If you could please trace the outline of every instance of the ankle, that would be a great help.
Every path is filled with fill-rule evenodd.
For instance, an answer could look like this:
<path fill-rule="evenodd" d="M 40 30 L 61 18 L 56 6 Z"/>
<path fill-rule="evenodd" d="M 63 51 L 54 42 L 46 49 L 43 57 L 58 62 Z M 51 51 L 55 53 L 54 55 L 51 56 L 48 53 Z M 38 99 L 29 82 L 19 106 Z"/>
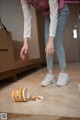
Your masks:
<path fill-rule="evenodd" d="M 60 73 L 66 73 L 67 72 L 66 69 L 62 69 L 61 68 Z"/>
<path fill-rule="evenodd" d="M 49 74 L 53 74 L 53 70 L 50 70 L 49 68 L 48 72 Z"/>

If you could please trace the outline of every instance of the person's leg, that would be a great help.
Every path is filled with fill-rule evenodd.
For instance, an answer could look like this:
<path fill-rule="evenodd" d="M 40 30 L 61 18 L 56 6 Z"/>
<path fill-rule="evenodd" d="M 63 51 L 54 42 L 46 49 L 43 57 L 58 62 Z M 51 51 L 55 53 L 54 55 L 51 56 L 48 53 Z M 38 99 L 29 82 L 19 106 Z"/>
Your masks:
<path fill-rule="evenodd" d="M 47 86 L 55 82 L 54 78 L 55 76 L 53 72 L 53 67 L 54 69 L 53 62 L 53 55 L 51 56 L 46 56 L 46 61 L 48 74 L 46 75 L 44 79 L 41 83 L 42 86 Z M 49 36 L 49 31 L 50 19 L 51 18 L 47 17 L 45 19 L 45 47 L 47 45 Z"/>
<path fill-rule="evenodd" d="M 51 18 L 47 17 L 45 19 L 45 47 L 47 45 L 49 36 L 49 31 L 50 19 Z M 46 56 L 46 58 L 47 68 L 48 72 L 52 74 L 53 72 L 53 55 L 51 56 Z"/>
<path fill-rule="evenodd" d="M 65 27 L 67 23 L 69 15 L 69 11 L 66 5 L 63 10 L 60 11 L 58 21 L 56 35 L 54 42 L 55 51 L 56 51 L 59 63 L 60 67 L 60 72 L 57 83 L 55 83 L 59 86 L 63 86 L 67 84 L 69 79 L 68 76 L 68 74 L 66 72 L 66 61 L 65 54 L 62 42 L 63 32 L 64 34 Z"/>

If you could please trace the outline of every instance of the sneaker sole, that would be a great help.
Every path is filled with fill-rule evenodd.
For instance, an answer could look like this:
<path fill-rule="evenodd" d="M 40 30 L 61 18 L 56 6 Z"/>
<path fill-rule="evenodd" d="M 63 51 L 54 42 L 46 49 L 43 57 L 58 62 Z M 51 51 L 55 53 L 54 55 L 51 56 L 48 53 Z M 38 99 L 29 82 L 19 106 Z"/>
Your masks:
<path fill-rule="evenodd" d="M 42 87 L 45 87 L 50 86 L 50 85 L 55 83 L 57 81 L 55 80 L 53 81 L 49 84 L 47 85 L 43 85 L 41 84 Z"/>

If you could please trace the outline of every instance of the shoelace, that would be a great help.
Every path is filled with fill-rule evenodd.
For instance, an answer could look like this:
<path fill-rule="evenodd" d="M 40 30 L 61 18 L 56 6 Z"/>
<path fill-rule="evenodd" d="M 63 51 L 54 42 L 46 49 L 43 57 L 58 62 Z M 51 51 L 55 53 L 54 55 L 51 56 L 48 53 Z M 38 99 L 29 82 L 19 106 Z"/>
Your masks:
<path fill-rule="evenodd" d="M 48 80 L 49 76 L 48 74 L 46 75 L 44 80 L 48 79 L 46 80 L 49 81 L 51 80 L 49 78 Z"/>
<path fill-rule="evenodd" d="M 64 77 L 65 76 L 60 74 L 59 73 L 58 78 L 62 80 Z"/>

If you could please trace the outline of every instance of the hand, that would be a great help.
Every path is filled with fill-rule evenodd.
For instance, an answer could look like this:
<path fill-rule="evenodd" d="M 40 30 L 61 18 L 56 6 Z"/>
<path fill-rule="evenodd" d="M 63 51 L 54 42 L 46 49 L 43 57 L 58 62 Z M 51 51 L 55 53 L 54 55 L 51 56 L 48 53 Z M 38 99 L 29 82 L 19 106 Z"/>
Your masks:
<path fill-rule="evenodd" d="M 52 36 L 51 38 L 50 36 L 47 44 L 45 50 L 47 56 L 52 55 L 53 55 L 54 51 L 54 44 Z"/>
<path fill-rule="evenodd" d="M 24 44 L 21 50 L 20 55 L 21 59 L 23 59 L 23 60 L 27 57 L 28 53 L 28 44 Z"/>

